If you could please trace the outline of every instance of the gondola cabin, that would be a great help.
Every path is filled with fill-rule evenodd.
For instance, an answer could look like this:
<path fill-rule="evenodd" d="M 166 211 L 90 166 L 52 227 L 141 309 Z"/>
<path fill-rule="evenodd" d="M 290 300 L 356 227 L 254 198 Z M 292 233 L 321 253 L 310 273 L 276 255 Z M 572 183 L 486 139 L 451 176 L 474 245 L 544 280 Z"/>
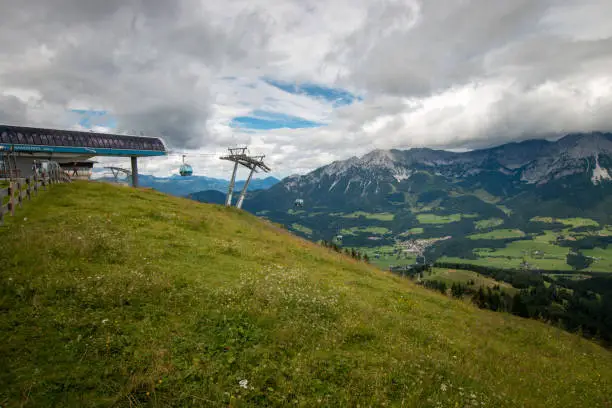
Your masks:
<path fill-rule="evenodd" d="M 191 166 L 189 164 L 185 163 L 185 155 L 183 155 L 183 162 L 180 168 L 179 169 L 179 174 L 184 177 L 186 176 L 190 176 L 193 174 L 193 170 Z"/>
<path fill-rule="evenodd" d="M 190 176 L 193 174 L 193 170 L 191 166 L 187 164 L 182 164 L 179 170 L 179 174 L 182 176 Z"/>

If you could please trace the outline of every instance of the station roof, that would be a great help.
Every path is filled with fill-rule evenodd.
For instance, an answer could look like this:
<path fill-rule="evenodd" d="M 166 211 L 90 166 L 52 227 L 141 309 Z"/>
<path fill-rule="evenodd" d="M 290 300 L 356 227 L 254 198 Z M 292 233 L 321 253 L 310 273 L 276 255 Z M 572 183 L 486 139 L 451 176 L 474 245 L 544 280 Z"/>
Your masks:
<path fill-rule="evenodd" d="M 30 153 L 70 154 L 96 156 L 159 156 L 167 154 L 167 149 L 162 139 L 157 137 L 131 136 L 114 134 L 40 128 L 5 125 L 0 124 L 0 150 L 14 149 L 15 152 Z"/>

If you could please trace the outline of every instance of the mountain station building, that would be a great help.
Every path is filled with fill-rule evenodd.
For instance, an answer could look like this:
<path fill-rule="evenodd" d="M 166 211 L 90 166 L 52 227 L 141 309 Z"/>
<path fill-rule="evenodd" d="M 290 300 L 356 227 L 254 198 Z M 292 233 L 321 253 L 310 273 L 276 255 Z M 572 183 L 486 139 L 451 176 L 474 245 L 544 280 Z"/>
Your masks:
<path fill-rule="evenodd" d="M 32 176 L 35 170 L 35 163 L 46 161 L 55 161 L 64 169 L 69 176 L 73 174 L 75 179 L 89 178 L 94 162 L 90 161 L 92 157 L 100 156 L 131 157 L 131 167 L 132 185 L 136 187 L 138 183 L 138 176 L 137 157 L 163 156 L 169 154 L 162 138 L 77 131 L 4 125 L 0 125 L 0 169 L 6 168 L 7 161 L 11 160 L 12 165 L 16 170 L 18 177 L 27 177 Z M 0 174 L 0 178 L 7 176 Z"/>

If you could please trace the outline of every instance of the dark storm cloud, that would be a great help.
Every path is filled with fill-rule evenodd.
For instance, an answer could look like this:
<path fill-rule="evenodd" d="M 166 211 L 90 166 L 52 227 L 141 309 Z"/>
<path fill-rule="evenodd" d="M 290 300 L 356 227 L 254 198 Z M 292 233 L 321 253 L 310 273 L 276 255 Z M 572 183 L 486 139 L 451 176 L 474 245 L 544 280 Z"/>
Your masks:
<path fill-rule="evenodd" d="M 573 131 L 612 130 L 612 25 L 612 0 L 336 0 L 327 2 L 312 0 L 178 0 L 0 0 L 0 96 L 0 119 L 28 124 L 71 125 L 61 113 L 73 107 L 107 111 L 116 118 L 118 129 L 164 136 L 173 149 L 213 150 L 226 144 L 251 142 L 272 154 L 286 173 L 379 148 L 426 146 L 440 148 L 470 148 Z M 304 82 L 349 90 L 365 99 L 338 108 L 259 85 L 257 78 Z M 318 128 L 249 130 L 230 127 L 233 119 L 270 105 L 274 113 L 297 116 L 327 124 Z"/>
<path fill-rule="evenodd" d="M 266 22 L 254 11 L 247 9 L 222 24 L 215 24 L 208 18 L 205 5 L 195 0 L 168 1 L 72 0 L 31 0 L 23 2 L 4 2 L 0 19 L 0 56 L 12 63 L 0 63 L 0 84 L 7 88 L 37 90 L 44 104 L 64 106 L 78 104 L 108 110 L 117 117 L 119 128 L 158 135 L 164 134 L 169 143 L 177 147 L 197 148 L 208 141 L 206 122 L 210 113 L 210 99 L 208 91 L 211 79 L 219 70 L 236 64 L 247 65 L 260 63 L 267 39 Z M 21 115 L 20 119 L 25 122 L 34 118 Z"/>
<path fill-rule="evenodd" d="M 441 90 L 500 74 L 516 68 L 512 73 L 519 81 L 536 82 L 548 79 L 550 75 L 562 75 L 576 70 L 575 61 L 585 62 L 609 57 L 611 49 L 610 39 L 595 41 L 581 41 L 548 33 L 542 21 L 555 7 L 572 2 L 545 0 L 515 0 L 511 1 L 471 0 L 461 1 L 432 0 L 419 3 L 420 7 L 414 7 L 411 2 L 386 2 L 378 6 L 382 11 L 370 12 L 362 27 L 349 35 L 327 56 L 328 61 L 340 61 L 349 67 L 344 74 L 345 79 L 362 85 L 374 92 L 403 96 L 424 97 Z M 410 24 L 393 24 L 394 20 L 406 20 L 398 10 L 398 4 L 403 4 L 404 14 L 410 14 Z M 393 25 L 393 30 L 382 30 Z"/>
<path fill-rule="evenodd" d="M 14 96 L 6 96 L 0 95 L 0 123 L 13 124 L 19 124 L 24 123 L 27 117 L 27 107 L 21 100 Z"/>
<path fill-rule="evenodd" d="M 206 140 L 205 127 L 205 120 L 207 112 L 203 114 L 202 109 L 197 109 L 193 106 L 186 106 L 178 103 L 171 106 L 165 105 L 150 108 L 145 112 L 135 112 L 127 114 L 122 114 L 117 116 L 119 126 L 125 130 L 130 132 L 134 129 L 141 129 L 147 134 L 152 134 L 161 135 L 167 143 L 170 149 L 182 148 L 191 149 L 195 149 L 202 146 Z M 143 124 L 147 126 L 144 129 Z"/>

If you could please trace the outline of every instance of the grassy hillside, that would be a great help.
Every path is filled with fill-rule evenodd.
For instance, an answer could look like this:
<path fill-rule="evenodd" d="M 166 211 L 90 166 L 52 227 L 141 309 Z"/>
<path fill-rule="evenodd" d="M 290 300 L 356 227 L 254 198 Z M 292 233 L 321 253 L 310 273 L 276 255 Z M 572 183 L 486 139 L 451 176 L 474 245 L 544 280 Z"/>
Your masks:
<path fill-rule="evenodd" d="M 482 310 L 429 291 L 300 239 L 247 213 L 142 190 L 92 183 L 59 184 L 27 205 L 0 232 L 0 406 L 268 406 L 571 407 L 606 407 L 612 403 L 612 353 L 584 339 L 534 321 Z"/>

